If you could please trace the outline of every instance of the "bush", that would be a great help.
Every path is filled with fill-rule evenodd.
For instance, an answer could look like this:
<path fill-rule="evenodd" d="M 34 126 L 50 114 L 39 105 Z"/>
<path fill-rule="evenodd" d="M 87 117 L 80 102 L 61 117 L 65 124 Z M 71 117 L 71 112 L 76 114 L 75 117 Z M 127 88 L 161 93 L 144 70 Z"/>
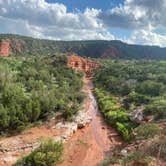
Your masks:
<path fill-rule="evenodd" d="M 139 139 L 145 139 L 152 138 L 156 135 L 159 135 L 161 133 L 161 129 L 159 128 L 157 124 L 143 124 L 145 125 L 141 125 L 135 129 L 136 135 L 137 133 L 136 138 Z"/>
<path fill-rule="evenodd" d="M 146 107 L 144 111 L 144 115 L 146 116 L 147 115 L 154 115 L 154 119 L 157 120 L 165 119 L 166 117 L 166 100 L 161 98 L 160 100 L 160 98 L 158 99 L 155 100 L 155 98 L 153 102 L 146 106 Z"/>
<path fill-rule="evenodd" d="M 82 87 L 83 84 L 82 79 L 82 75 L 80 72 L 76 72 L 72 69 L 67 67 L 67 58 L 65 55 L 47 56 L 36 56 L 18 57 L 0 58 L 0 133 L 4 132 L 9 133 L 18 132 L 25 128 L 30 124 L 39 121 L 37 120 L 43 121 L 56 112 L 60 112 L 59 114 L 65 115 L 66 119 L 71 119 L 73 115 L 77 113 L 79 107 L 83 100 L 83 96 Z"/>
<path fill-rule="evenodd" d="M 117 122 L 116 125 L 117 130 L 122 136 L 125 141 L 130 141 L 131 140 L 131 136 L 130 131 L 125 125 L 126 124 L 124 124 Z"/>
<path fill-rule="evenodd" d="M 122 109 L 118 109 L 110 111 L 106 114 L 107 121 L 111 124 L 115 124 L 117 122 L 121 122 L 121 123 L 129 121 L 129 113 Z"/>
<path fill-rule="evenodd" d="M 145 81 L 139 84 L 136 88 L 136 92 L 141 93 L 145 95 L 153 96 L 157 96 L 160 95 L 160 94 L 163 90 L 163 86 L 165 86 L 161 83 L 160 83 L 153 81 L 148 80 L 146 81 Z"/>
<path fill-rule="evenodd" d="M 99 164 L 96 166 L 109 166 L 111 164 L 115 164 L 119 163 L 118 158 L 111 156 L 110 158 L 106 159 L 105 159 Z"/>
<path fill-rule="evenodd" d="M 51 140 L 47 140 L 47 141 L 41 143 L 41 145 L 30 154 L 17 161 L 17 163 L 13 166 L 54 166 L 61 162 L 62 161 L 63 147 L 62 143 L 58 142 L 55 142 Z"/>
<path fill-rule="evenodd" d="M 148 166 L 148 165 L 151 161 L 151 157 L 147 156 L 144 152 L 138 151 L 136 151 L 134 152 L 122 160 L 122 165 L 124 166 L 128 166 L 130 162 L 131 163 L 135 164 L 139 165 L 139 164 L 143 166 Z"/>
<path fill-rule="evenodd" d="M 135 92 L 131 92 L 124 101 L 125 104 L 130 103 L 134 103 L 136 105 L 147 104 L 149 102 L 149 98 L 146 96 Z"/>
<path fill-rule="evenodd" d="M 108 123 L 114 126 L 121 135 L 125 141 L 130 141 L 132 137 L 131 134 L 132 128 L 135 128 L 135 124 L 131 122 L 129 118 L 129 113 L 124 109 L 119 107 L 121 106 L 117 103 L 116 99 L 113 99 L 113 97 L 106 95 L 105 95 L 104 91 L 101 90 L 96 88 L 95 91 L 96 96 L 99 106 L 100 110 L 103 114 L 106 119 L 107 123 Z"/>
<path fill-rule="evenodd" d="M 150 143 L 145 146 L 143 150 L 144 150 L 145 153 L 149 155 L 160 159 L 161 160 L 162 160 L 166 162 L 166 137 L 164 136 L 160 136 L 162 137 L 159 137 L 155 139 Z"/>

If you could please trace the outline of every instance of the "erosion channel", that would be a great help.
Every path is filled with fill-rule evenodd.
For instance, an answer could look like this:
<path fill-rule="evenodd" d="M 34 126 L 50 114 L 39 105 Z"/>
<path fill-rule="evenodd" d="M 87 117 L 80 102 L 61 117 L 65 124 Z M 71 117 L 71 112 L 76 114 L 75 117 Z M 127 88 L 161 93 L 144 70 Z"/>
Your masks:
<path fill-rule="evenodd" d="M 121 144 L 120 138 L 119 137 L 114 129 L 106 124 L 100 112 L 99 112 L 97 104 L 95 98 L 93 94 L 93 85 L 91 79 L 84 77 L 84 91 L 87 95 L 87 98 L 85 103 L 86 105 L 86 109 L 85 109 L 91 117 L 92 119 L 91 123 L 82 129 L 77 131 L 68 141 L 65 145 L 65 159 L 62 165 L 60 166 L 95 166 L 101 162 L 104 158 L 108 157 L 110 153 L 117 145 Z"/>

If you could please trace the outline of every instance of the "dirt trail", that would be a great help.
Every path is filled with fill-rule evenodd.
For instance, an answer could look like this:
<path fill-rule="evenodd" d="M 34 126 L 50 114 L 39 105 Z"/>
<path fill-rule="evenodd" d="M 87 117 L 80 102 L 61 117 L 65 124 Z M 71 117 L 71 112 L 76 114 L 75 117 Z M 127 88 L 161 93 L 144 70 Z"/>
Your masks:
<path fill-rule="evenodd" d="M 84 76 L 84 86 L 83 90 L 88 95 L 84 103 L 84 107 L 83 111 L 85 111 L 93 118 L 90 124 L 81 129 L 78 129 L 68 140 L 64 145 L 64 149 L 65 153 L 64 162 L 58 166 L 95 166 L 102 160 L 109 155 L 110 151 L 114 149 L 117 145 L 121 144 L 121 140 L 114 129 L 106 125 L 102 117 L 102 116 L 98 110 L 97 104 L 93 94 L 93 85 L 91 81 Z M 24 133 L 14 136 L 6 138 L 0 138 L 0 166 L 11 166 L 17 159 L 26 154 L 31 152 L 31 150 L 37 146 L 36 144 L 43 138 L 50 137 L 54 139 L 58 136 L 63 135 L 66 129 L 58 129 L 55 127 L 57 123 L 56 118 L 53 118 L 44 124 L 40 126 L 31 128 L 24 131 Z"/>
<path fill-rule="evenodd" d="M 93 85 L 90 79 L 84 78 L 84 90 L 88 97 L 87 98 L 86 104 L 87 109 L 86 109 L 91 116 L 92 118 L 92 122 L 86 127 L 81 130 L 78 130 L 75 135 L 72 136 L 70 140 L 66 143 L 65 148 L 65 159 L 63 163 L 59 166 L 95 166 L 99 163 L 105 158 L 109 156 L 111 150 L 113 150 L 117 145 L 121 144 L 121 142 L 120 138 L 117 134 L 116 131 L 105 123 L 102 116 L 98 110 L 97 104 L 93 94 Z"/>

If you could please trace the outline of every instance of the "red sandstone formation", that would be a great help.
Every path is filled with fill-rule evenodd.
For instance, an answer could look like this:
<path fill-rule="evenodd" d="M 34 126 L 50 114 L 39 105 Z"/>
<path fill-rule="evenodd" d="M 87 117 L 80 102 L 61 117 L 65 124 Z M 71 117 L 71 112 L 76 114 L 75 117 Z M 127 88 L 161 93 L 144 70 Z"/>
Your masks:
<path fill-rule="evenodd" d="M 112 48 L 106 49 L 102 55 L 103 58 L 111 58 L 109 57 L 115 58 L 120 56 L 120 53 L 117 48 L 113 47 Z"/>
<path fill-rule="evenodd" d="M 10 53 L 10 45 L 8 41 L 6 41 L 2 40 L 1 42 L 0 40 L 0 56 L 4 57 L 8 57 Z"/>
<path fill-rule="evenodd" d="M 86 76 L 90 76 L 92 70 L 99 68 L 101 65 L 98 63 L 92 60 L 87 58 L 83 58 L 75 54 L 70 54 L 68 58 L 68 66 L 74 69 L 76 69 L 84 72 L 88 75 Z"/>

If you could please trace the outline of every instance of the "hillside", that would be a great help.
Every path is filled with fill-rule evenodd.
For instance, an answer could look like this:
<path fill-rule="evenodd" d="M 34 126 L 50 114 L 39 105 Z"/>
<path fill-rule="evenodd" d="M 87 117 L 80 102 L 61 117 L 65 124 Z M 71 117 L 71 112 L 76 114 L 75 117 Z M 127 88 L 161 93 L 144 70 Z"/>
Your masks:
<path fill-rule="evenodd" d="M 51 55 L 56 53 L 57 52 L 70 52 L 68 51 L 74 52 L 82 56 L 97 58 L 95 57 L 111 58 L 136 59 L 166 59 L 166 48 L 162 48 L 157 46 L 151 46 L 131 45 L 127 44 L 120 41 L 115 40 L 109 41 L 98 40 L 90 41 L 63 41 L 45 40 L 22 36 L 18 35 L 6 34 L 0 34 L 0 40 L 6 40 L 9 42 L 10 46 L 10 54 L 17 55 Z"/>

